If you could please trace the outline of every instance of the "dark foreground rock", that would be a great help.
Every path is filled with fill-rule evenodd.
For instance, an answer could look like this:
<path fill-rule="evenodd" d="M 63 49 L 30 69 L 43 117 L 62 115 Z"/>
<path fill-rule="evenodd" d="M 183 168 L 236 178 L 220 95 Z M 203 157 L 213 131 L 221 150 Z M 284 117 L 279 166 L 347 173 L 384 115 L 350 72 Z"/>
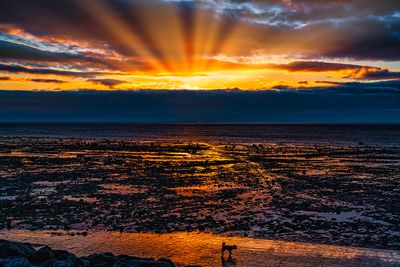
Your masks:
<path fill-rule="evenodd" d="M 35 249 L 33 245 L 25 243 L 20 243 L 3 240 L 0 240 L 0 267 L 27 267 L 31 266 L 46 267 L 96 267 L 106 267 L 110 266 L 115 267 L 172 267 L 176 266 L 170 259 L 160 259 L 158 260 L 133 257 L 125 255 L 116 256 L 110 253 L 95 254 L 83 257 L 80 258 L 69 252 L 61 250 L 54 250 L 46 246 L 39 247 L 39 249 Z"/>

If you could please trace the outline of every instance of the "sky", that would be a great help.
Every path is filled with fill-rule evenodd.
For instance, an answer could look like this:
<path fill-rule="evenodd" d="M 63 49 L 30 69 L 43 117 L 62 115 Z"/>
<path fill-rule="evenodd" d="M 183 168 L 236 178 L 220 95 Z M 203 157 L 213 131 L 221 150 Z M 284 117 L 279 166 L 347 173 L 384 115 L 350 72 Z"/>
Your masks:
<path fill-rule="evenodd" d="M 0 121 L 106 121 L 171 122 L 194 121 L 217 122 L 343 122 L 400 122 L 400 0 L 196 0 L 14 0 L 0 2 Z"/>

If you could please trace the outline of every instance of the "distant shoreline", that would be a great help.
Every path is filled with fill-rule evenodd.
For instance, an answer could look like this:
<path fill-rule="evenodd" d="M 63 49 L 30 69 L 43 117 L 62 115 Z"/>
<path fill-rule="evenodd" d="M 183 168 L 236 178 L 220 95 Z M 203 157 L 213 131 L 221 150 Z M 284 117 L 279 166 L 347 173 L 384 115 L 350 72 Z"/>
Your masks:
<path fill-rule="evenodd" d="M 312 126 L 347 126 L 351 125 L 358 126 L 400 126 L 400 123 L 396 122 L 251 122 L 245 123 L 223 122 L 119 122 L 101 121 L 97 122 L 91 121 L 42 121 L 44 122 L 36 121 L 0 121 L 0 125 L 22 125 L 26 124 L 35 125 L 172 125 L 207 126 L 238 126 L 242 125 L 247 126 Z"/>
<path fill-rule="evenodd" d="M 21 122 L 2 122 L 0 126 L 0 137 L 6 138 L 11 137 L 26 137 L 47 138 L 45 137 L 121 140 L 146 141 L 173 141 L 235 143 L 276 143 L 299 144 L 325 144 L 354 145 L 364 144 L 368 146 L 390 146 L 400 147 L 400 124 L 326 124 L 255 124 L 179 123 L 100 123 L 93 122 L 89 123 L 78 122 L 74 123 L 63 122 L 59 123 L 41 122 L 36 123 L 30 122 L 25 123 Z"/>

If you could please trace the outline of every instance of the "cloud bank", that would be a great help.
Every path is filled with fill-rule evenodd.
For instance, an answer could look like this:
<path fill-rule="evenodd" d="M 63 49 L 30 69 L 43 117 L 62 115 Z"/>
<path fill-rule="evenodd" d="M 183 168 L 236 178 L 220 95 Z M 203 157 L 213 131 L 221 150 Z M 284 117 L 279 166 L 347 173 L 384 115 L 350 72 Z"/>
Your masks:
<path fill-rule="evenodd" d="M 389 81 L 365 84 L 361 83 L 343 83 L 336 84 L 331 88 L 317 88 L 297 90 L 282 88 L 275 90 L 250 91 L 232 90 L 199 91 L 179 90 L 100 91 L 69 91 L 54 92 L 42 91 L 37 92 L 19 91 L 0 91 L 0 121 L 5 122 L 162 122 L 193 122 L 216 123 L 220 122 L 235 123 L 283 123 L 288 122 L 292 123 L 339 122 L 381 122 L 400 123 L 400 82 Z"/>

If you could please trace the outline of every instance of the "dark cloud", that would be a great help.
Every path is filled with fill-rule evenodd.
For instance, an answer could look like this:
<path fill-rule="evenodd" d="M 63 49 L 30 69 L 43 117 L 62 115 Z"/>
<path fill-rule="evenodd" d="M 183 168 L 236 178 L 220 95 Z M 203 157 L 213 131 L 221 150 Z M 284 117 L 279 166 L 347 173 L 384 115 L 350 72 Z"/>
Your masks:
<path fill-rule="evenodd" d="M 55 79 L 42 79 L 36 78 L 38 79 L 28 79 L 28 81 L 30 81 L 40 83 L 52 83 L 61 84 L 66 83 L 66 81 Z"/>
<path fill-rule="evenodd" d="M 330 63 L 326 62 L 314 61 L 296 61 L 287 64 L 273 65 L 271 65 L 277 68 L 281 69 L 296 72 L 296 71 L 317 72 L 336 71 L 345 70 L 361 69 L 363 66 L 347 64 Z"/>
<path fill-rule="evenodd" d="M 11 2 L 7 3 L 2 2 L 0 5 L 0 22 L 12 24 L 22 28 L 29 32 L 39 36 L 60 36 L 89 43 L 101 47 L 108 47 L 116 50 L 125 56 L 135 56 L 138 54 L 128 45 L 120 42 L 121 40 L 103 24 L 104 18 L 97 18 L 98 14 L 92 14 L 96 1 L 44 0 L 39 1 L 33 0 L 19 0 L 15 3 Z M 162 61 L 163 55 L 156 45 L 157 41 L 149 33 L 143 21 L 139 19 L 142 15 L 142 8 L 147 8 L 151 6 L 151 2 L 158 2 L 159 5 L 161 1 L 150 1 L 146 3 L 139 1 L 106 0 L 101 2 L 110 14 L 117 14 L 118 18 L 130 30 L 124 35 L 135 34 L 143 42 L 151 54 Z"/>
<path fill-rule="evenodd" d="M 373 60 L 384 60 L 393 61 L 400 60 L 400 53 L 398 53 L 398 49 L 400 46 L 400 10 L 397 10 L 397 17 L 392 18 L 390 19 L 371 17 L 350 22 L 342 28 L 336 27 L 337 29 L 345 34 L 346 38 L 336 45 L 329 48 L 323 55 L 327 57 L 340 58 L 366 59 Z"/>
<path fill-rule="evenodd" d="M 383 69 L 380 68 L 376 69 L 366 69 L 362 70 L 362 69 L 357 72 L 355 72 L 353 76 L 360 78 L 358 79 L 373 80 L 385 80 L 400 79 L 400 71 L 391 71 L 387 69 Z"/>
<path fill-rule="evenodd" d="M 340 94 L 346 93 L 347 94 L 352 94 L 369 95 L 373 94 L 379 96 L 379 95 L 389 97 L 396 95 L 400 93 L 400 80 L 392 80 L 390 81 L 366 82 L 341 82 L 319 81 L 315 82 L 317 83 L 334 85 L 332 93 L 333 92 Z"/>
<path fill-rule="evenodd" d="M 98 84 L 106 86 L 110 88 L 113 88 L 118 85 L 129 83 L 129 82 L 121 80 L 113 79 L 91 79 L 87 80 L 95 84 Z"/>
<path fill-rule="evenodd" d="M 103 74 L 105 73 L 97 72 L 88 72 L 68 71 L 51 69 L 39 68 L 30 68 L 22 66 L 12 65 L 0 64 L 0 72 L 18 73 L 29 74 L 50 75 L 56 75 L 72 77 L 92 77 Z"/>
<path fill-rule="evenodd" d="M 239 23 L 250 25 L 240 40 L 237 50 L 247 52 L 260 48 L 272 51 L 283 49 L 287 52 L 304 54 L 306 56 L 340 58 L 399 60 L 400 54 L 397 50 L 400 45 L 400 0 L 384 0 L 380 1 L 370 0 L 334 0 L 320 1 L 293 0 L 207 1 L 164 1 L 160 0 L 140 1 L 103 0 L 109 12 L 114 13 L 130 30 L 125 34 L 135 34 L 149 50 L 153 57 L 157 57 L 166 69 L 170 68 L 167 57 L 173 57 L 177 55 L 165 55 L 158 45 L 160 41 L 168 42 L 168 39 L 160 40 L 153 36 L 145 22 L 139 19 L 155 10 L 159 10 L 168 5 L 177 5 L 183 26 L 185 45 L 185 52 L 190 65 L 193 46 L 193 34 L 195 9 L 207 9 L 207 12 L 216 13 L 214 17 L 210 16 L 208 23 L 213 24 L 210 20 L 218 18 L 220 27 L 216 33 L 216 42 L 210 53 L 218 54 L 231 33 Z M 85 8 L 85 4 L 97 1 L 43 0 L 19 0 L 17 1 L 1 1 L 0 6 L 0 22 L 19 26 L 31 33 L 42 36 L 61 36 L 86 41 L 99 46 L 107 45 L 125 56 L 137 56 L 136 51 L 121 43 L 102 23 L 105 18 L 97 19 L 90 13 L 95 11 Z M 155 26 L 161 31 L 170 31 L 165 21 Z"/>
<path fill-rule="evenodd" d="M 274 47 L 279 50 L 279 45 L 285 48 L 289 47 L 293 53 L 299 52 L 312 58 L 318 57 L 385 60 L 392 61 L 400 59 L 400 55 L 397 51 L 400 46 L 400 1 L 394 0 L 375 1 L 371 0 L 361 1 L 357 0 L 299 1 L 281 0 L 283 1 L 232 1 L 230 2 L 244 3 L 254 8 L 241 8 L 236 10 L 238 18 L 243 18 L 247 21 L 251 21 L 255 24 L 265 25 L 264 33 L 260 32 L 257 38 L 261 40 L 259 46 Z M 217 7 L 218 1 L 215 1 Z"/>
<path fill-rule="evenodd" d="M 21 81 L 25 82 L 27 81 L 31 82 L 44 83 L 51 83 L 62 84 L 67 82 L 62 80 L 56 79 L 50 79 L 32 78 L 15 78 L 4 76 L 5 77 L 0 77 L 0 81 Z"/>
<path fill-rule="evenodd" d="M 400 122 L 400 81 L 370 83 L 346 83 L 336 84 L 331 88 L 318 88 L 299 90 L 288 89 L 253 91 L 229 90 L 199 91 L 180 90 L 176 91 L 166 90 L 120 91 L 90 91 L 34 92 L 0 91 L 0 121 L 33 121 L 88 122 L 218 122 L 330 122 Z"/>
<path fill-rule="evenodd" d="M 0 58 L 11 59 L 35 61 L 39 61 L 58 62 L 83 60 L 86 57 L 79 55 L 68 53 L 53 52 L 42 50 L 32 47 L 25 45 L 4 41 L 0 40 Z"/>
<path fill-rule="evenodd" d="M 318 72 L 341 71 L 349 71 L 349 75 L 343 78 L 349 78 L 367 80 L 383 80 L 400 79 L 400 71 L 391 71 L 387 69 L 376 67 L 347 64 L 333 63 L 317 61 L 296 61 L 286 64 L 270 65 L 270 67 L 289 71 L 294 72 Z"/>

